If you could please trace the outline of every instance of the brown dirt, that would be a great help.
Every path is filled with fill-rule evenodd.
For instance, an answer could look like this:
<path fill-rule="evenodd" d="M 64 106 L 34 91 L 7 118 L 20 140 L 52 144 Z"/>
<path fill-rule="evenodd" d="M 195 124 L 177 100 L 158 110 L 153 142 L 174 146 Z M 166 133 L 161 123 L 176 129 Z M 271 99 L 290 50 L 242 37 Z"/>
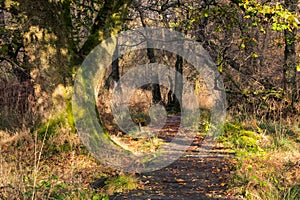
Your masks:
<path fill-rule="evenodd" d="M 200 148 L 202 139 L 201 136 L 197 136 L 186 154 L 170 165 L 162 169 L 156 171 L 140 174 L 137 176 L 141 179 L 141 184 L 139 188 L 128 193 L 116 194 L 110 197 L 111 200 L 121 199 L 170 200 L 180 200 L 184 199 L 188 200 L 193 199 L 236 199 L 228 190 L 228 184 L 230 181 L 231 175 L 230 170 L 232 165 L 230 158 L 232 154 L 221 148 L 212 150 L 212 152 L 207 156 L 201 156 Z M 174 135 L 178 126 L 180 119 L 178 116 L 174 116 L 168 119 L 167 124 L 158 136 L 168 142 Z"/>

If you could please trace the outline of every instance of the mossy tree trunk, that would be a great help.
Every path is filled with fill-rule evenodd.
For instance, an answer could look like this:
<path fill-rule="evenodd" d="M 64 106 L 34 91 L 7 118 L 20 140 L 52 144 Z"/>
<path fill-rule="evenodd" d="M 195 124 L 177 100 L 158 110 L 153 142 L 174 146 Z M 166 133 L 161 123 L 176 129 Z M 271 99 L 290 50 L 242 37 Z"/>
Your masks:
<path fill-rule="evenodd" d="M 118 33 L 123 27 L 131 0 L 121 0 L 90 1 L 91 2 L 72 0 L 55 1 L 41 0 L 37 1 L 29 0 L 25 0 L 7 1 L 9 0 L 0 2 L 0 9 L 4 8 L 6 12 L 10 12 L 12 17 L 18 20 L 17 23 L 13 21 L 5 27 L 12 27 L 10 33 L 16 34 L 8 36 L 12 39 L 7 41 L 15 41 L 20 42 L 26 59 L 26 63 L 20 63 L 20 67 L 28 70 L 36 86 L 35 92 L 37 99 L 37 113 L 41 113 L 43 119 L 47 119 L 59 106 L 55 105 L 54 98 L 63 100 L 58 104 L 67 105 L 66 98 L 69 101 L 71 97 L 64 94 L 67 91 L 59 89 L 62 85 L 69 91 L 72 87 L 74 79 L 74 74 L 90 51 L 102 41 L 111 36 Z M 95 12 L 88 15 L 89 24 L 84 18 L 80 19 L 74 17 L 74 11 L 85 3 L 96 8 L 90 7 L 88 12 Z M 86 42 L 79 44 L 77 38 L 81 37 L 77 32 L 76 27 L 81 26 L 86 26 L 88 24 L 88 34 L 84 36 Z M 57 94 L 64 98 L 57 98 L 53 96 Z M 16 26 L 19 30 L 14 30 Z M 5 46 L 11 46 L 10 43 Z M 0 47 L 4 46 L 1 43 Z M 0 52 L 1 57 L 3 52 Z"/>
<path fill-rule="evenodd" d="M 102 41 L 107 38 L 112 37 L 110 36 L 117 34 L 121 29 L 122 31 L 122 26 L 127 15 L 129 5 L 131 4 L 131 0 L 105 0 L 103 5 L 99 11 L 96 17 L 93 25 L 91 29 L 90 34 L 88 38 L 82 47 L 80 51 L 80 54 L 84 56 L 86 55 Z"/>

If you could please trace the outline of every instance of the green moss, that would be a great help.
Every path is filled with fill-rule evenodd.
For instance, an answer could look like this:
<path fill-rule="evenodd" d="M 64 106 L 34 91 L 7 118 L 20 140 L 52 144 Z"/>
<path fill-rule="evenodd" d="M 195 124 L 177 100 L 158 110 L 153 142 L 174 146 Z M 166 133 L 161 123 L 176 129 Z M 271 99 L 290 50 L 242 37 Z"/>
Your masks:
<path fill-rule="evenodd" d="M 108 190 L 110 190 L 114 192 L 119 192 L 131 190 L 136 189 L 137 185 L 137 180 L 134 176 L 126 175 L 120 175 L 120 176 L 113 178 L 107 181 L 106 182 L 107 186 L 106 186 Z"/>
<path fill-rule="evenodd" d="M 292 186 L 288 188 L 285 192 L 283 199 L 288 200 L 293 200 L 300 199 L 300 184 L 298 185 Z"/>
<path fill-rule="evenodd" d="M 38 139 L 43 140 L 44 136 L 47 141 L 50 137 L 50 136 L 57 135 L 57 131 L 59 127 L 64 126 L 66 123 L 65 119 L 63 115 L 58 115 L 58 116 L 50 118 L 48 121 L 42 124 L 37 128 L 36 129 L 38 137 Z"/>
<path fill-rule="evenodd" d="M 233 147 L 238 150 L 243 150 L 254 152 L 260 151 L 262 149 L 258 146 L 257 142 L 260 138 L 260 137 L 259 133 L 253 131 L 247 130 L 240 124 L 236 122 L 234 123 L 230 122 L 226 122 L 228 123 L 225 123 L 222 135 L 219 138 L 220 141 L 231 147 Z"/>
<path fill-rule="evenodd" d="M 75 133 L 76 131 L 74 120 L 74 118 L 72 108 L 72 101 L 71 99 L 67 99 L 66 102 L 66 115 L 67 121 L 72 133 Z"/>

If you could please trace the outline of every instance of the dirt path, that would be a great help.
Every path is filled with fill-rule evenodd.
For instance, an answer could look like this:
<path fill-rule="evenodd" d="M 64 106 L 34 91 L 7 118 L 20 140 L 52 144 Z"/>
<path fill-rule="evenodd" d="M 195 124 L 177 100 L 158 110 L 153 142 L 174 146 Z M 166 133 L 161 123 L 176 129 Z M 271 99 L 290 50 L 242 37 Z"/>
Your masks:
<path fill-rule="evenodd" d="M 148 200 L 183 200 L 218 199 L 236 199 L 226 192 L 228 182 L 230 178 L 230 154 L 221 149 L 217 150 L 213 150 L 214 153 L 204 157 L 201 156 L 201 152 L 199 152 L 202 138 L 197 136 L 191 146 L 190 150 L 183 156 L 175 162 L 164 168 L 153 172 L 141 174 L 139 175 L 142 182 L 141 188 L 126 193 L 113 195 L 110 199 L 115 200 L 127 199 Z M 160 137 L 167 141 L 171 139 L 177 130 L 180 118 L 175 116 L 168 119 L 167 126 L 165 126 L 163 131 L 160 133 Z"/>

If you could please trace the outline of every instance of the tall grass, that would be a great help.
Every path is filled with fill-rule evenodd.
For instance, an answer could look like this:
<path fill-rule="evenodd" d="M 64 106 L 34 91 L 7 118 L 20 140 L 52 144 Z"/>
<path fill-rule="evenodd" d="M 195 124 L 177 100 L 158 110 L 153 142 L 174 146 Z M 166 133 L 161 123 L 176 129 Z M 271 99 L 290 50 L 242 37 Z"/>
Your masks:
<path fill-rule="evenodd" d="M 234 179 L 231 184 L 231 188 L 237 195 L 250 200 L 259 199 L 270 200 L 281 199 L 292 200 L 300 199 L 300 192 L 299 188 L 300 176 L 300 145 L 299 141 L 300 133 L 296 119 L 293 121 L 282 120 L 278 121 L 272 121 L 262 120 L 258 122 L 254 118 L 245 120 L 232 122 L 225 125 L 224 133 L 220 138 L 223 143 L 235 149 L 237 152 L 235 159 L 236 163 Z"/>
<path fill-rule="evenodd" d="M 70 128 L 66 127 L 66 122 L 61 120 L 67 120 L 67 118 L 55 116 L 44 124 L 42 124 L 33 131 L 26 130 L 14 133 L 14 135 L 22 135 L 22 137 L 15 137 L 5 131 L 0 131 L 0 199 L 8 200 L 13 199 L 72 199 L 107 199 L 109 193 L 125 190 L 133 188 L 134 177 L 123 175 L 122 186 L 112 186 L 122 179 L 117 179 L 108 183 L 110 186 L 96 190 L 90 187 L 90 183 L 96 178 L 100 176 L 105 176 L 110 177 L 114 170 L 104 167 L 90 155 L 82 145 L 77 135 L 72 132 Z M 132 177 L 127 180 L 126 177 Z M 58 117 L 58 120 L 53 118 Z"/>

